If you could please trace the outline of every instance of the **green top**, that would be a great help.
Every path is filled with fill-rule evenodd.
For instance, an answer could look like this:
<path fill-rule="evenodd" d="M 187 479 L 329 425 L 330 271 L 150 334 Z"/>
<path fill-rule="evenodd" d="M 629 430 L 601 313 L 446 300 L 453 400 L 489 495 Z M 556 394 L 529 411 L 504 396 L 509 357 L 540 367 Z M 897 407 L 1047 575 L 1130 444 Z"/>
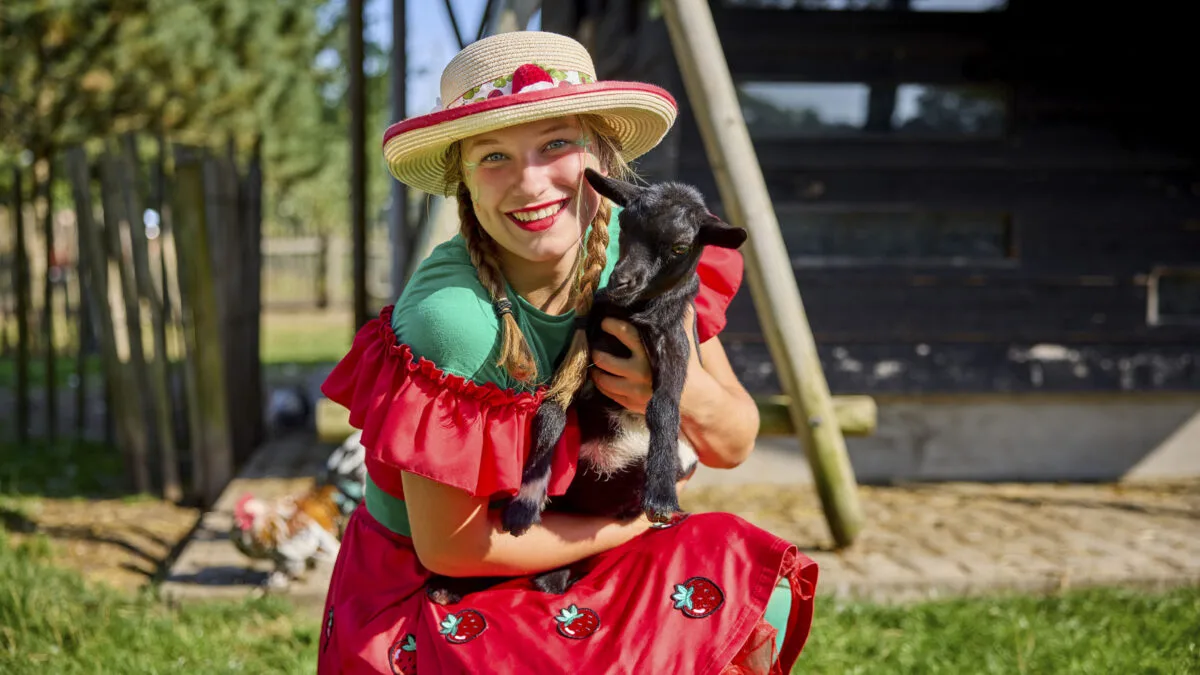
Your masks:
<path fill-rule="evenodd" d="M 392 326 L 398 341 L 409 346 L 415 356 L 428 359 L 444 372 L 482 384 L 491 382 L 503 388 L 529 392 L 537 387 L 513 379 L 501 366 L 496 365 L 501 344 L 500 322 L 471 262 L 463 238 L 457 235 L 436 248 L 420 265 L 407 284 L 393 311 Z M 569 345 L 575 313 L 573 309 L 559 316 L 543 313 L 507 286 L 514 316 L 535 358 L 541 384 L 547 384 Z M 368 475 L 364 497 L 368 510 L 381 524 L 402 535 L 411 536 L 406 506 L 403 501 L 379 488 Z M 619 252 L 619 207 L 614 206 L 608 226 L 609 242 L 599 288 L 606 286 Z"/>

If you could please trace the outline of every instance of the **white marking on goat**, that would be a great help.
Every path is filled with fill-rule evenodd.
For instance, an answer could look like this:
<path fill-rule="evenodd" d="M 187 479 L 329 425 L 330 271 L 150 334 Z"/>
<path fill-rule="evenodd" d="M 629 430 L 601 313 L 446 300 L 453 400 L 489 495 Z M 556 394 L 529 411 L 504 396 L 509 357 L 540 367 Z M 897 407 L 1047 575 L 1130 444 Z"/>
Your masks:
<path fill-rule="evenodd" d="M 539 508 L 543 508 L 548 500 L 548 490 L 549 472 L 530 483 L 522 485 L 516 498 L 516 501 L 537 505 Z"/>
<path fill-rule="evenodd" d="M 593 441 L 582 444 L 580 450 L 580 458 L 588 462 L 597 473 L 604 475 L 615 473 L 639 461 L 644 460 L 648 453 L 650 438 L 650 434 L 645 420 L 645 416 L 627 411 L 620 411 L 611 422 L 618 431 L 610 441 Z M 681 432 L 678 438 L 678 453 L 681 466 L 685 472 L 689 471 L 699 459 L 694 448 Z"/>

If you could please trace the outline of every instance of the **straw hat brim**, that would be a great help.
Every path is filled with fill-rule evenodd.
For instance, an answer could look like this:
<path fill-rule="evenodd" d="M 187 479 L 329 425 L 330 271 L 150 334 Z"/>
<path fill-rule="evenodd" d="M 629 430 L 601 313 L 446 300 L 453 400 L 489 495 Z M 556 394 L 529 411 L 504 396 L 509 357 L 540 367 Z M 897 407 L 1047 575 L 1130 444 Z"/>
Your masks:
<path fill-rule="evenodd" d="M 401 182 L 432 194 L 449 195 L 455 187 L 445 184 L 445 151 L 453 142 L 498 129 L 544 119 L 575 114 L 597 114 L 607 119 L 621 144 L 623 158 L 629 162 L 654 148 L 671 128 L 677 114 L 676 101 L 666 90 L 653 85 L 636 82 L 606 81 L 501 96 L 404 120 L 389 127 L 384 136 L 383 151 L 390 173 Z"/>

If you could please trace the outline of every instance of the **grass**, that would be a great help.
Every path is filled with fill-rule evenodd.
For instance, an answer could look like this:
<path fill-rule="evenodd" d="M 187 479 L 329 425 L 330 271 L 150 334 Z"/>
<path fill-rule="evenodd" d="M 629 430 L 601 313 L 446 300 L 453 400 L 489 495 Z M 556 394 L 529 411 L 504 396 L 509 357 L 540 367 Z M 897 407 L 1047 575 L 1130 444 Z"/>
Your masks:
<path fill-rule="evenodd" d="M 353 317 L 350 312 L 330 310 L 323 312 L 309 311 L 294 313 L 277 312 L 263 313 L 261 321 L 261 359 L 264 366 L 289 363 L 303 365 L 333 363 L 341 359 L 349 349 L 354 335 Z"/>
<path fill-rule="evenodd" d="M 1200 586 L 1160 594 L 1128 589 L 1079 590 L 1048 597 L 1018 596 L 981 599 L 961 599 L 902 606 L 840 603 L 824 597 L 818 602 L 813 630 L 794 673 L 880 674 L 1052 673 L 1105 674 L 1114 673 L 1164 674 L 1200 673 Z"/>
<path fill-rule="evenodd" d="M 43 539 L 33 538 L 14 546 L 0 529 L 0 631 L 0 671 L 9 675 L 95 673 L 314 673 L 319 625 L 294 620 L 280 601 L 271 599 L 168 608 L 149 591 L 132 597 L 98 585 L 86 584 L 76 573 L 53 566 L 49 560 L 50 545 Z"/>
<path fill-rule="evenodd" d="M 1200 587 L 1158 594 L 1120 589 L 1074 591 L 1057 596 L 951 600 L 904 606 L 887 606 L 819 599 L 814 629 L 794 673 L 866 674 L 1111 673 L 1167 674 L 1200 672 Z M 47 541 L 34 537 L 14 546 L 0 528 L 0 672 L 15 675 L 39 673 L 314 673 L 319 631 L 318 621 L 297 619 L 280 601 L 269 599 L 167 608 L 150 590 L 133 596 L 83 582 L 76 573 L 52 565 Z"/>
<path fill-rule="evenodd" d="M 55 359 L 54 369 L 55 373 L 55 383 L 61 388 L 67 387 L 71 379 L 76 376 L 76 360 L 74 356 L 60 356 Z M 40 354 L 34 355 L 28 366 L 28 375 L 31 388 L 39 389 L 45 386 L 47 378 L 44 358 Z M 0 389 L 15 389 L 16 383 L 16 358 L 0 358 Z M 90 356 L 84 359 L 84 376 L 90 379 L 99 377 L 102 371 L 101 359 L 97 356 Z"/>
<path fill-rule="evenodd" d="M 117 450 L 102 443 L 68 440 L 52 443 L 36 439 L 23 444 L 15 442 L 0 442 L 0 493 L 12 495 L 35 495 L 47 497 L 110 497 L 122 494 L 125 487 L 122 458 Z"/>

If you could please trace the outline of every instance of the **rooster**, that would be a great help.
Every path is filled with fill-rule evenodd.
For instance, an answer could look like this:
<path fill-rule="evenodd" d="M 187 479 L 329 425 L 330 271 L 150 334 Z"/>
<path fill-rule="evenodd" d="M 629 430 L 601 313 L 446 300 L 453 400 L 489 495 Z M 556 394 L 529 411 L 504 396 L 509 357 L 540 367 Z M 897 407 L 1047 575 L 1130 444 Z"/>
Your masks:
<path fill-rule="evenodd" d="M 340 540 L 349 515 L 362 499 L 365 476 L 365 450 L 360 444 L 361 432 L 356 432 L 331 454 L 323 475 L 304 493 L 269 501 L 247 494 L 241 497 L 234 508 L 234 520 L 230 535 L 235 547 L 249 558 L 273 560 L 274 568 L 267 580 L 267 587 L 285 588 L 319 563 L 335 561 L 340 545 Z"/>

